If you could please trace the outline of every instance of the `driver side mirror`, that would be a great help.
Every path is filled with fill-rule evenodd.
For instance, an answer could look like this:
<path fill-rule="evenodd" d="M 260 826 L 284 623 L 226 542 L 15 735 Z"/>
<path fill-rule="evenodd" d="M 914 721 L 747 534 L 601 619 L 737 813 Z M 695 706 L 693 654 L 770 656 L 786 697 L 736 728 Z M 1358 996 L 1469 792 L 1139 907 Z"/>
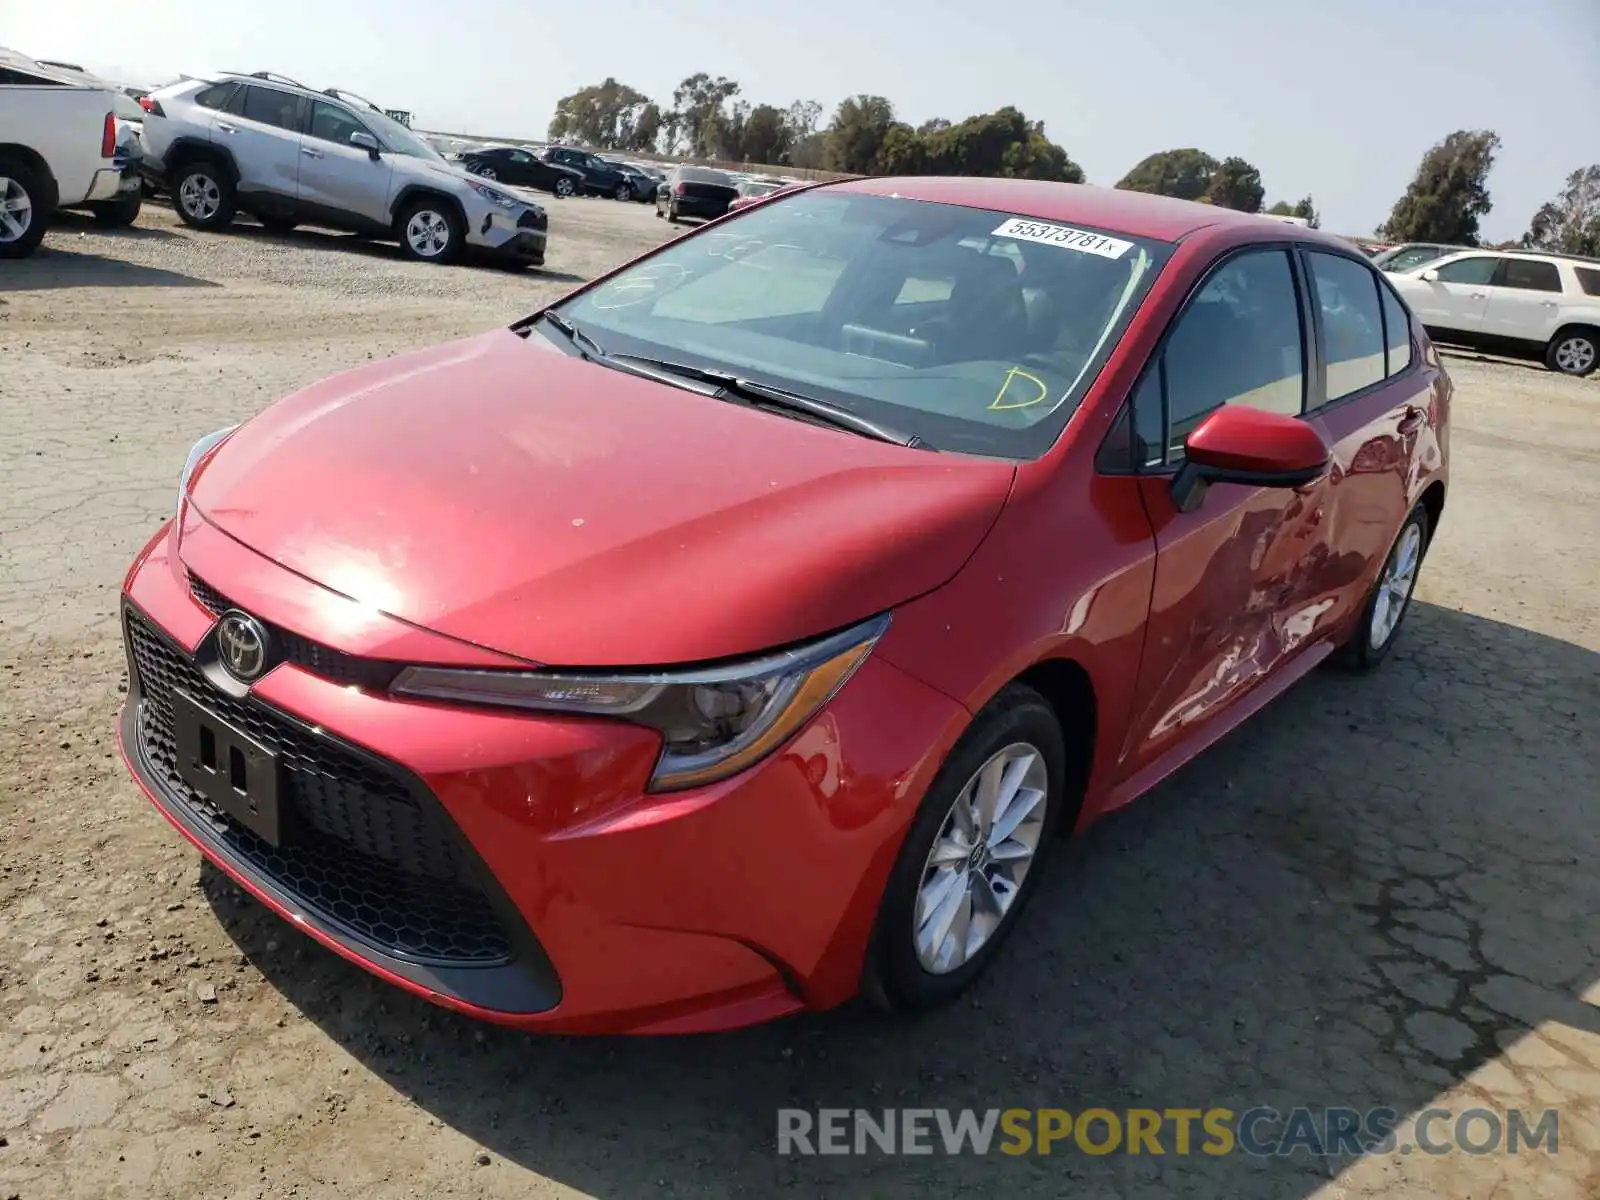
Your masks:
<path fill-rule="evenodd" d="M 1432 268 L 1428 268 L 1421 273 L 1421 279 L 1428 282 L 1438 282 L 1440 278 L 1438 269 Z"/>
<path fill-rule="evenodd" d="M 373 134 L 363 131 L 354 131 L 349 136 L 349 141 L 352 145 L 366 150 L 372 160 L 377 160 L 380 155 L 379 143 Z"/>
<path fill-rule="evenodd" d="M 1328 466 L 1329 448 L 1319 433 L 1309 424 L 1297 418 L 1240 405 L 1229 405 L 1216 410 L 1189 435 L 1185 443 L 1186 460 L 1171 484 L 1174 503 L 1181 513 L 1197 510 L 1212 483 L 1233 483 L 1257 487 L 1300 487 L 1319 479 Z"/>

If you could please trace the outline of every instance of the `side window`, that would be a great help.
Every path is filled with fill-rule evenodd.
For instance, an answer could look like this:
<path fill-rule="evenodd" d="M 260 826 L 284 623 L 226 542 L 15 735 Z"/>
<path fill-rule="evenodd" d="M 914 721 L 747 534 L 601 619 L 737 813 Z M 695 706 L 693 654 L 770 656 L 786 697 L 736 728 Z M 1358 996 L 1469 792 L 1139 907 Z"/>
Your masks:
<path fill-rule="evenodd" d="M 1494 275 L 1499 259 L 1482 255 L 1458 260 L 1443 265 L 1438 268 L 1439 282 L 1479 285 L 1487 285 Z"/>
<path fill-rule="evenodd" d="M 532 161 L 529 155 L 522 151 L 511 151 L 507 157 L 511 163 L 519 165 L 525 165 Z"/>
<path fill-rule="evenodd" d="M 1600 296 L 1600 269 L 1580 266 L 1574 268 L 1579 284 L 1584 293 L 1590 296 Z"/>
<path fill-rule="evenodd" d="M 1379 290 L 1381 298 L 1386 336 L 1386 375 L 1393 376 L 1405 371 L 1411 365 L 1413 349 L 1410 332 L 1410 313 L 1388 286 L 1380 286 Z"/>
<path fill-rule="evenodd" d="M 27 86 L 65 86 L 58 80 L 34 75 L 13 69 L 0 67 L 0 85 Z"/>
<path fill-rule="evenodd" d="M 1559 273 L 1555 263 L 1526 259 L 1506 258 L 1502 260 L 1501 276 L 1494 281 L 1500 286 L 1516 289 L 1560 293 L 1562 289 Z"/>
<path fill-rule="evenodd" d="M 1163 363 L 1158 361 L 1149 368 L 1132 397 L 1131 406 L 1133 415 L 1132 444 L 1133 466 L 1138 470 L 1161 467 L 1166 460 L 1163 431 L 1165 418 L 1162 401 Z"/>
<path fill-rule="evenodd" d="M 313 101 L 309 134 L 319 139 L 348 146 L 351 133 L 371 131 L 346 110 L 339 106 L 319 101 Z"/>
<path fill-rule="evenodd" d="M 1304 348 L 1297 294 L 1288 254 L 1281 250 L 1249 252 L 1235 256 L 1216 269 L 1176 322 L 1163 354 L 1166 399 L 1165 462 L 1181 460 L 1186 438 L 1211 412 L 1227 404 L 1240 404 L 1293 416 L 1302 412 L 1304 393 Z"/>
<path fill-rule="evenodd" d="M 195 96 L 195 103 L 208 109 L 225 110 L 239 85 L 231 81 L 225 81 L 204 89 Z"/>
<path fill-rule="evenodd" d="M 1377 383 L 1385 377 L 1384 328 L 1376 279 L 1369 267 L 1342 257 L 1311 251 L 1307 255 L 1320 315 L 1326 373 L 1326 399 L 1333 402 Z"/>
<path fill-rule="evenodd" d="M 291 131 L 299 130 L 300 99 L 294 95 L 272 89 L 246 85 L 242 114 L 244 118 Z"/>

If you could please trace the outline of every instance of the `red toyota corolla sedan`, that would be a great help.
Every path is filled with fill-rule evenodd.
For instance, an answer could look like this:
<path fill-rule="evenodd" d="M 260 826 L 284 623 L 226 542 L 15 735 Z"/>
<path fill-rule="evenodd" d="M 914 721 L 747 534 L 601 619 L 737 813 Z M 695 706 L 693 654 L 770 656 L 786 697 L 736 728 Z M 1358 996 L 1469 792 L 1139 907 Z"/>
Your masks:
<path fill-rule="evenodd" d="M 182 472 L 177 512 L 127 573 L 123 611 L 132 682 L 119 734 L 126 763 L 160 811 L 218 867 L 316 940 L 393 982 L 454 1010 L 531 1029 L 658 1033 L 733 1027 L 866 994 L 894 1009 L 946 1001 L 986 969 L 1037 885 L 1053 840 L 1132 800 L 1329 658 L 1370 669 L 1391 649 L 1445 500 L 1451 383 L 1419 325 L 1357 249 L 1308 229 L 1141 194 L 1018 180 L 862 180 L 795 191 L 672 243 L 513 326 L 337 375 L 197 444 Z"/>

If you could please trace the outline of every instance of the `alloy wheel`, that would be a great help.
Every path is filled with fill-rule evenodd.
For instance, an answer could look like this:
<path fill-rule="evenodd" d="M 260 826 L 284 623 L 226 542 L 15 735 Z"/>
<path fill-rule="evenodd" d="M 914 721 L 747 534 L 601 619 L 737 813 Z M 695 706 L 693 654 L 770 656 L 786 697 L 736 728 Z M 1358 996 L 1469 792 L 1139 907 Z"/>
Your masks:
<path fill-rule="evenodd" d="M 179 187 L 179 201 L 185 213 L 195 220 L 204 221 L 214 217 L 221 205 L 221 192 L 215 180 L 203 173 L 196 172 L 185 177 Z"/>
<path fill-rule="evenodd" d="M 452 235 L 449 223 L 443 214 L 434 210 L 420 209 L 411 215 L 406 228 L 406 238 L 409 246 L 419 258 L 436 258 L 449 248 Z"/>
<path fill-rule="evenodd" d="M 1422 551 L 1422 529 L 1415 521 L 1408 523 L 1383 572 L 1373 607 L 1369 631 L 1369 644 L 1375 650 L 1381 649 L 1393 635 L 1406 609 L 1416 582 Z"/>
<path fill-rule="evenodd" d="M 33 214 L 31 197 L 18 181 L 0 174 L 0 243 L 13 243 L 21 240 L 32 224 Z"/>
<path fill-rule="evenodd" d="M 999 750 L 970 778 L 958 794 L 935 839 L 924 866 L 913 915 L 912 935 L 918 963 L 932 974 L 945 974 L 957 970 L 987 945 L 1007 919 L 1036 856 L 1047 813 L 1049 784 L 1044 755 L 1034 745 L 1018 742 Z"/>
<path fill-rule="evenodd" d="M 554 194 L 560 197 L 566 197 L 571 195 L 573 191 L 573 185 L 570 179 L 559 179 L 554 186 Z"/>
<path fill-rule="evenodd" d="M 1597 350 L 1594 341 L 1587 337 L 1575 335 L 1564 339 L 1556 346 L 1553 357 L 1557 368 L 1564 373 L 1579 375 L 1591 370 L 1595 365 Z"/>
<path fill-rule="evenodd" d="M 497 173 L 491 166 L 483 166 L 478 170 L 481 178 L 493 180 L 497 179 Z"/>

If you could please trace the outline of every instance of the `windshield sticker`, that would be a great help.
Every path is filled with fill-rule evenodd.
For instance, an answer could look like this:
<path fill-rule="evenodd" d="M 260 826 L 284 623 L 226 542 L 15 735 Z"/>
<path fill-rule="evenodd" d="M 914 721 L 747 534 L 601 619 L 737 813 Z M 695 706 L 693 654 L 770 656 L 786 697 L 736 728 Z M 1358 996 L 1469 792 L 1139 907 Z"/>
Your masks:
<path fill-rule="evenodd" d="M 1001 386 L 994 399 L 988 407 L 989 411 L 998 411 L 1031 407 L 1042 402 L 1047 398 L 1049 390 L 1046 384 L 1036 376 L 1014 365 L 1007 371 Z M 1019 379 L 1027 381 L 1014 389 L 1013 384 Z"/>
<path fill-rule="evenodd" d="M 1019 218 L 1012 218 L 993 231 L 992 236 L 1005 237 L 1058 246 L 1111 259 L 1120 258 L 1133 247 L 1133 243 L 1074 228 Z"/>

